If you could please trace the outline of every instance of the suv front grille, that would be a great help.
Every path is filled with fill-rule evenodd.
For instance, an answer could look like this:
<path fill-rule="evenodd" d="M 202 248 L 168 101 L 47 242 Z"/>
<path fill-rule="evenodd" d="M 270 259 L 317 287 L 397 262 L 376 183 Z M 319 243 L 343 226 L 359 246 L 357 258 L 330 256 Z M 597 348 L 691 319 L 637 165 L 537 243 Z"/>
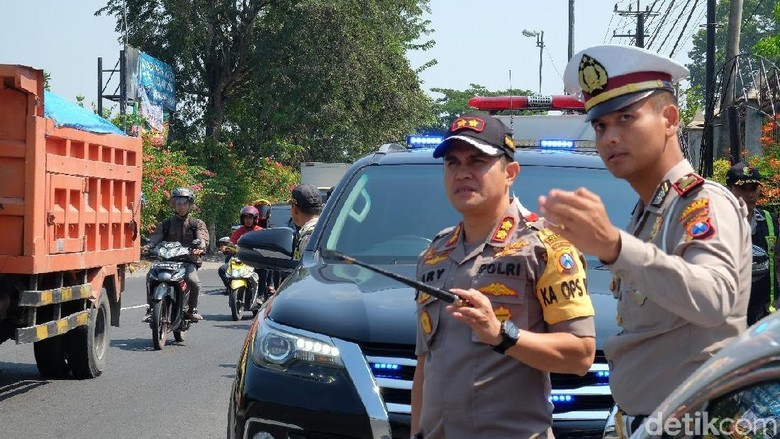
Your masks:
<path fill-rule="evenodd" d="M 608 384 L 608 367 L 603 352 L 597 351 L 595 361 L 589 372 L 584 376 L 564 374 L 551 374 L 552 392 L 555 419 L 605 420 L 613 404 Z M 389 413 L 411 414 L 411 390 L 416 361 L 412 346 L 393 345 L 362 344 L 361 348 L 371 369 Z"/>

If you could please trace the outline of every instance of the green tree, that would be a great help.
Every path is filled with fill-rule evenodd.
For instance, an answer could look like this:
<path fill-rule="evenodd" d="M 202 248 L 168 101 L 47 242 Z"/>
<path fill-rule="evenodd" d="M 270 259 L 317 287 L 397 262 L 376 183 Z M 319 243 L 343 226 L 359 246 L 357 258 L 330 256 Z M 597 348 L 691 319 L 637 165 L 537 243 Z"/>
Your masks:
<path fill-rule="evenodd" d="M 743 13 L 740 40 L 740 53 L 753 53 L 752 49 L 759 40 L 764 37 L 777 34 L 780 29 L 777 21 L 773 20 L 774 2 L 759 0 L 743 0 Z M 690 80 L 692 85 L 696 90 L 700 90 L 699 101 L 703 107 L 703 96 L 706 80 L 705 72 L 706 56 L 706 28 L 702 28 L 693 37 L 693 49 L 687 53 L 692 62 L 686 66 L 691 70 Z M 715 38 L 716 72 L 724 66 L 725 60 L 730 2 L 722 0 L 717 3 L 716 12 L 717 22 Z"/>
<path fill-rule="evenodd" d="M 764 37 L 753 46 L 754 52 L 762 56 L 772 59 L 780 59 L 780 34 L 774 33 Z M 774 6 L 774 20 L 776 29 L 780 24 L 780 2 L 776 2 Z"/>
<path fill-rule="evenodd" d="M 352 0 L 244 1 L 109 0 L 107 5 L 96 13 L 116 15 L 119 30 L 123 25 L 123 3 L 127 4 L 129 43 L 175 67 L 180 101 L 177 119 L 171 124 L 172 138 L 189 139 L 203 135 L 212 140 L 233 142 L 238 150 L 261 156 L 287 160 L 292 164 L 301 160 L 348 161 L 374 148 L 379 143 L 400 138 L 430 117 L 430 99 L 421 91 L 419 78 L 405 57 L 406 51 L 431 47 L 432 42 L 417 43 L 428 31 L 428 22 L 421 19 L 429 0 Z M 218 158 L 219 148 L 205 148 L 206 142 L 190 142 L 187 154 L 203 157 L 205 165 Z M 202 120 L 202 132 L 193 124 L 187 126 L 182 120 Z"/>
<path fill-rule="evenodd" d="M 129 44 L 173 66 L 176 72 L 176 82 L 178 97 L 185 102 L 184 116 L 190 116 L 201 113 L 205 136 L 214 140 L 220 140 L 225 120 L 225 108 L 231 100 L 240 98 L 258 66 L 255 54 L 258 23 L 268 7 L 275 0 L 248 0 L 241 2 L 221 0 L 108 0 L 107 5 L 97 11 L 96 15 L 107 14 L 117 17 L 117 31 L 123 33 L 126 19 Z"/>
<path fill-rule="evenodd" d="M 405 55 L 407 50 L 426 49 L 430 43 L 415 45 L 415 41 L 426 34 L 428 23 L 420 18 L 428 0 L 301 0 L 273 5 L 263 22 L 262 41 L 258 53 L 264 67 L 256 72 L 254 86 L 249 97 L 234 108 L 241 144 L 247 145 L 256 153 L 272 153 L 275 158 L 295 163 L 300 160 L 333 161 L 339 162 L 350 161 L 374 149 L 380 143 L 400 139 L 430 118 L 431 101 L 421 89 L 419 79 Z"/>

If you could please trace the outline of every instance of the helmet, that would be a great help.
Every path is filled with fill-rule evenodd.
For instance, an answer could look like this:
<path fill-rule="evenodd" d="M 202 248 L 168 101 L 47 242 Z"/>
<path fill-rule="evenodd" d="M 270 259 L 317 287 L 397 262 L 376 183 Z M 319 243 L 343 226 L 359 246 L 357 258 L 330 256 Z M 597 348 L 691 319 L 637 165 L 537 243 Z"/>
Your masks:
<path fill-rule="evenodd" d="M 180 187 L 175 189 L 171 192 L 170 200 L 171 208 L 176 211 L 176 200 L 182 199 L 186 199 L 189 205 L 188 213 L 192 211 L 194 205 L 195 199 L 194 193 L 191 189 L 184 187 Z"/>
<path fill-rule="evenodd" d="M 179 198 L 187 198 L 191 204 L 195 204 L 195 196 L 194 192 L 190 189 L 185 187 L 181 187 L 174 189 L 171 193 L 170 199 Z"/>
<path fill-rule="evenodd" d="M 263 205 L 261 205 L 255 209 L 259 212 L 259 216 L 261 220 L 265 220 L 271 217 L 271 206 L 266 204 Z"/>
<path fill-rule="evenodd" d="M 253 206 L 246 206 L 241 209 L 240 214 L 240 220 L 243 224 L 243 218 L 246 216 L 251 216 L 253 219 L 253 225 L 256 225 L 258 220 L 259 213 L 258 209 Z"/>

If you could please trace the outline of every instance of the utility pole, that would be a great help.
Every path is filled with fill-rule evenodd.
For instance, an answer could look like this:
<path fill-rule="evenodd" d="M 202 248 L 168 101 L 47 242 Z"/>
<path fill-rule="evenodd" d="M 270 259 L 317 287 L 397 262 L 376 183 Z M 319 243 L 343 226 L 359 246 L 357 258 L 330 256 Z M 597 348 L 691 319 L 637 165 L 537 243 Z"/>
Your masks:
<path fill-rule="evenodd" d="M 637 47 L 644 48 L 645 28 L 645 21 L 647 17 L 659 15 L 658 13 L 651 11 L 648 6 L 643 12 L 641 9 L 640 0 L 636 0 L 636 11 L 633 11 L 630 4 L 628 10 L 618 10 L 616 3 L 613 12 L 622 16 L 635 16 L 637 19 L 637 26 L 635 34 L 618 34 L 613 32 L 613 37 L 628 38 L 635 38 L 635 44 Z"/>
<path fill-rule="evenodd" d="M 706 58 L 705 69 L 705 114 L 704 151 L 701 166 L 700 166 L 703 176 L 710 177 L 713 175 L 713 136 L 714 90 L 715 35 L 716 19 L 716 0 L 707 0 Z"/>
<path fill-rule="evenodd" d="M 726 62 L 724 66 L 723 77 L 724 88 L 720 115 L 721 127 L 719 143 L 719 157 L 730 156 L 730 160 L 733 165 L 740 160 L 741 146 L 740 123 L 732 123 L 739 120 L 734 105 L 738 63 L 737 59 L 739 52 L 743 0 L 730 0 L 730 8 L 728 30 L 728 41 L 726 49 Z M 726 117 L 727 113 L 731 117 Z"/>
<path fill-rule="evenodd" d="M 574 0 L 569 0 L 569 4 L 568 13 L 569 17 L 568 30 L 568 61 L 572 58 L 574 54 L 574 25 L 575 21 L 574 6 Z"/>

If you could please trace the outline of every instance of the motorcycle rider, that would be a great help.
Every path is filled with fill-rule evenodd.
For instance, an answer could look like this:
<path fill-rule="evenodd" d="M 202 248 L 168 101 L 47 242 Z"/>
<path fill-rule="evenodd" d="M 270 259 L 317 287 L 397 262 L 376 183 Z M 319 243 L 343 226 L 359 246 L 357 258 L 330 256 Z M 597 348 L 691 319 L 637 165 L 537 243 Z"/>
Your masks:
<path fill-rule="evenodd" d="M 234 230 L 230 237 L 230 242 L 234 245 L 237 243 L 238 239 L 246 233 L 252 231 L 262 230 L 263 228 L 258 224 L 260 213 L 256 207 L 248 205 L 243 207 L 240 212 L 240 218 L 241 226 Z M 227 277 L 227 261 L 218 269 L 218 273 L 226 288 L 229 289 L 229 281 Z"/>
<path fill-rule="evenodd" d="M 199 321 L 204 318 L 197 312 L 197 306 L 201 283 L 197 274 L 197 269 L 203 264 L 200 256 L 204 253 L 209 241 L 209 235 L 205 224 L 202 220 L 189 216 L 195 205 L 195 194 L 191 189 L 184 187 L 173 189 L 170 196 L 170 204 L 175 214 L 165 221 L 158 223 L 148 242 L 142 249 L 142 254 L 146 254 L 152 248 L 164 241 L 171 242 L 178 242 L 183 246 L 192 247 L 192 242 L 196 239 L 200 239 L 200 244 L 192 250 L 192 255 L 196 257 L 195 262 L 187 264 L 185 279 L 190 289 L 189 297 L 188 310 L 185 315 L 189 319 L 193 321 Z M 151 319 L 151 307 L 149 307 L 143 321 L 148 323 Z M 150 292 L 147 290 L 147 303 L 151 304 Z"/>
<path fill-rule="evenodd" d="M 258 221 L 258 225 L 264 229 L 272 227 L 271 216 L 271 204 L 268 200 L 260 199 L 253 203 L 254 207 L 258 210 L 259 214 Z"/>

